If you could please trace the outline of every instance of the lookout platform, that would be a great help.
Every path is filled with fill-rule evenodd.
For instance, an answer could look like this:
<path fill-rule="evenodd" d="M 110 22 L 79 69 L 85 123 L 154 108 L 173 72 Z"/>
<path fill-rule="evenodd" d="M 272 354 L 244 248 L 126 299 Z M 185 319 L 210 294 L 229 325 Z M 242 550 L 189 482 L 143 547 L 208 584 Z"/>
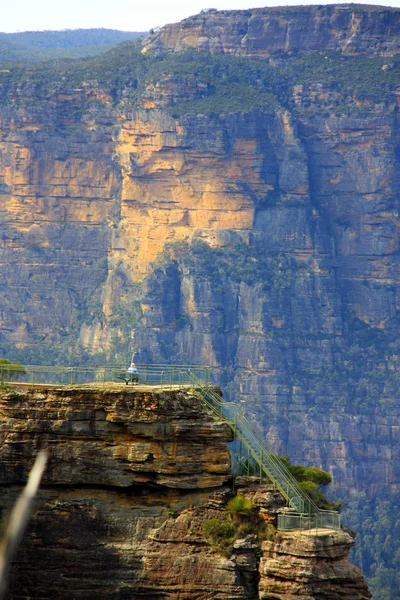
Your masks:
<path fill-rule="evenodd" d="M 138 365 L 139 381 L 127 383 L 120 375 L 127 372 L 117 366 L 93 367 L 47 367 L 31 366 L 14 368 L 10 365 L 4 365 L 0 370 L 0 377 L 3 384 L 19 387 L 51 388 L 75 388 L 113 390 L 120 390 L 130 394 L 149 391 L 156 392 L 166 390 L 191 390 L 191 395 L 196 397 L 218 420 L 224 421 L 230 426 L 235 440 L 233 449 L 234 463 L 239 470 L 253 474 L 270 481 L 286 500 L 288 508 L 278 516 L 278 528 L 283 529 L 298 529 L 302 530 L 323 529 L 332 529 L 337 530 L 341 528 L 340 515 L 335 511 L 320 510 L 314 503 L 282 461 L 269 447 L 263 434 L 255 423 L 249 421 L 244 414 L 241 406 L 224 400 L 218 387 L 211 382 L 211 370 L 206 367 L 179 365 Z"/>

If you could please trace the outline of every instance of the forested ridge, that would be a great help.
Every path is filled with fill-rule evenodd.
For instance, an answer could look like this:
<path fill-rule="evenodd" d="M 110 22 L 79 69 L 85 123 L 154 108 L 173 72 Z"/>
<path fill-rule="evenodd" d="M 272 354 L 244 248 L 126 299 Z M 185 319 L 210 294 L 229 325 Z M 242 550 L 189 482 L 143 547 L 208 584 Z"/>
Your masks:
<path fill-rule="evenodd" d="M 132 40 L 147 34 L 143 32 L 127 32 L 109 29 L 87 29 L 52 31 L 39 31 L 8 33 L 0 33 L 0 62 L 35 63 L 64 57 L 77 58 L 101 53 L 126 40 Z"/>

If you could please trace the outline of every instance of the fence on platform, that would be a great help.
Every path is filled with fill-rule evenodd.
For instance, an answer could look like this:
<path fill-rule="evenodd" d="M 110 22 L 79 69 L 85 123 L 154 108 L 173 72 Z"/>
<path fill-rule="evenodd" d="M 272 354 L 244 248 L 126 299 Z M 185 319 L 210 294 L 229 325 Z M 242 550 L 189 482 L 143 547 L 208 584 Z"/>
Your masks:
<path fill-rule="evenodd" d="M 313 514 L 297 513 L 289 511 L 283 511 L 278 514 L 278 529 L 285 530 L 289 530 L 300 529 L 304 530 L 313 529 L 332 529 L 337 530 L 341 529 L 340 516 L 336 511 L 323 511 L 321 510 Z"/>
<path fill-rule="evenodd" d="M 127 370 L 118 366 L 91 366 L 73 367 L 51 366 L 21 366 L 0 364 L 0 382 L 16 385 L 20 384 L 43 385 L 95 385 L 108 384 L 114 382 L 126 382 L 129 377 Z M 153 385 L 164 387 L 191 385 L 193 374 L 200 380 L 204 382 L 210 382 L 210 368 L 202 367 L 179 365 L 136 365 L 139 373 L 139 384 L 144 385 Z"/>

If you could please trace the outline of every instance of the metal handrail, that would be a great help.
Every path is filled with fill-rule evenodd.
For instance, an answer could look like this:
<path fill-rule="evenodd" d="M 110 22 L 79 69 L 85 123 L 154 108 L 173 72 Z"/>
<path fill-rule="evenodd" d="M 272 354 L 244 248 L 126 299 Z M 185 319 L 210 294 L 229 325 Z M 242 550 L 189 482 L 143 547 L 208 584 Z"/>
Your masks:
<path fill-rule="evenodd" d="M 214 392 L 210 386 L 202 385 L 200 381 L 195 381 L 196 385 L 200 387 L 207 397 L 211 397 L 217 413 L 226 420 L 230 422 L 235 434 L 258 465 L 279 490 L 293 509 L 302 513 L 311 512 L 312 505 L 309 498 L 300 487 L 295 479 L 285 466 L 267 445 L 264 441 L 260 442 L 257 438 L 255 431 L 246 418 L 241 415 L 237 406 L 233 403 L 222 403 L 219 396 Z M 231 414 L 227 415 L 227 408 Z"/>
<path fill-rule="evenodd" d="M 301 515 L 299 528 L 324 528 L 341 529 L 339 512 L 320 509 L 305 492 L 284 464 L 273 452 L 254 425 L 242 414 L 238 405 L 230 402 L 224 402 L 209 384 L 205 384 L 193 377 L 193 384 L 200 390 L 203 401 L 219 416 L 229 422 L 236 436 L 246 449 L 261 471 L 263 471 L 287 501 L 292 510 L 284 513 L 278 521 L 278 526 L 283 529 L 290 528 L 295 528 L 294 515 Z M 304 527 L 307 522 L 308 526 Z"/>
<path fill-rule="evenodd" d="M 76 367 L 29 365 L 20 366 L 12 364 L 0 364 L 0 383 L 40 385 L 60 385 L 105 384 L 116 381 L 118 376 L 126 372 L 126 368 L 119 365 L 93 366 L 84 366 Z M 204 382 L 210 381 L 210 368 L 184 365 L 143 365 L 137 364 L 141 384 L 148 384 L 166 387 L 191 384 L 191 377 L 189 373 L 195 372 L 197 377 Z"/>

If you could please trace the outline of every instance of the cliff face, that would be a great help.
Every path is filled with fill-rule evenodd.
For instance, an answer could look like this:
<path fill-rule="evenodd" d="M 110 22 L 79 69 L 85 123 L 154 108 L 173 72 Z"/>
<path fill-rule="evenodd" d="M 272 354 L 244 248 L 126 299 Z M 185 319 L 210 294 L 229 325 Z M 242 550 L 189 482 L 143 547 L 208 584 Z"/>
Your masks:
<path fill-rule="evenodd" d="M 288 588 L 300 598 L 320 598 L 320 587 L 325 598 L 349 598 L 362 600 L 370 597 L 360 571 L 348 562 L 347 555 L 353 541 L 347 533 L 339 532 L 312 535 L 279 533 L 263 543 L 263 558 L 254 535 L 237 536 L 231 551 L 225 555 L 212 549 L 205 533 L 205 523 L 228 523 L 231 519 L 224 505 L 232 494 L 229 454 L 226 443 L 232 438 L 229 427 L 211 417 L 189 390 L 127 390 L 123 384 L 109 387 L 44 389 L 40 391 L 2 392 L 0 400 L 1 480 L 0 504 L 3 513 L 8 510 L 26 477 L 37 448 L 47 448 L 49 461 L 28 529 L 12 568 L 9 598 L 162 598 L 176 600 L 215 598 L 221 600 L 267 598 L 276 586 L 276 576 L 287 581 L 274 596 L 286 598 Z M 282 506 L 282 499 L 271 486 L 260 486 L 248 477 L 241 489 L 266 516 Z M 290 569 L 278 564 L 286 557 L 291 563 Z M 260 597 L 257 591 L 260 571 Z M 286 573 L 276 575 L 280 567 Z"/>
<path fill-rule="evenodd" d="M 148 258 L 165 240 L 174 241 L 185 235 L 229 250 L 249 240 L 255 251 L 239 259 L 229 255 L 229 270 L 223 260 L 215 269 L 218 254 L 202 249 L 192 261 L 178 258 L 149 278 L 142 303 L 143 319 L 135 334 L 135 347 L 142 362 L 181 360 L 234 370 L 221 373 L 222 381 L 234 381 L 234 397 L 246 403 L 246 411 L 261 417 L 269 440 L 280 453 L 326 466 L 339 481 L 352 488 L 386 483 L 395 491 L 399 485 L 397 432 L 399 415 L 398 403 L 393 399 L 399 353 L 394 338 L 397 325 L 399 268 L 398 250 L 397 161 L 398 126 L 396 113 L 368 115 L 368 119 L 335 117 L 297 123 L 284 110 L 273 117 L 260 114 L 211 119 L 213 134 L 206 147 L 191 143 L 207 155 L 212 144 L 212 155 L 199 173 L 194 166 L 187 177 L 197 196 L 185 219 L 164 229 L 156 223 L 157 239 L 139 243 Z M 252 270 L 273 254 L 273 273 Z M 214 208 L 202 209 L 208 185 Z M 190 130 L 197 130 L 204 117 L 191 117 Z M 135 181 L 147 181 L 147 168 L 136 172 Z M 236 263 L 248 275 L 240 282 L 235 274 Z M 367 357 L 364 349 L 372 346 L 374 351 Z M 218 197 L 227 199 L 224 211 Z M 156 188 L 146 184 L 156 199 Z M 203 178 L 196 188 L 196 176 Z"/>
<path fill-rule="evenodd" d="M 100 131 L 80 130 L 65 131 L 57 115 L 56 103 L 62 99 L 56 98 L 48 115 L 27 109 L 11 110 L 3 109 L 0 154 L 1 207 L 1 264 L 2 280 L 7 282 L 7 292 L 2 294 L 0 313 L 3 342 L 6 338 L 16 344 L 31 342 L 38 336 L 50 336 L 50 342 L 59 339 L 61 332 L 71 332 L 79 319 L 79 313 L 86 300 L 104 280 L 107 270 L 107 250 L 110 234 L 106 219 L 112 210 L 117 181 L 110 158 L 112 151 L 110 131 L 106 126 Z"/>
<path fill-rule="evenodd" d="M 355 597 L 359 594 L 358 569 L 347 561 L 347 556 L 350 534 L 343 532 L 333 534 L 325 532 L 320 532 L 316 535 L 311 535 L 307 532 L 287 532 L 277 541 L 267 541 L 262 544 L 263 555 L 260 562 L 260 571 L 261 575 L 259 592 L 261 600 L 267 600 L 271 598 L 290 600 L 303 595 L 310 598 L 339 598 L 348 593 L 350 597 Z M 290 573 L 295 573 L 295 578 L 290 577 Z"/>
<path fill-rule="evenodd" d="M 10 66 L 0 72 L 0 273 L 4 284 L 0 298 L 0 341 L 3 355 L 30 363 L 84 361 L 88 352 L 101 353 L 95 361 L 128 361 L 133 347 L 138 362 L 177 362 L 207 364 L 215 368 L 215 379 L 257 419 L 274 449 L 296 461 L 315 463 L 332 472 L 335 482 L 355 491 L 398 493 L 400 480 L 398 380 L 399 248 L 399 123 L 399 11 L 392 8 L 340 6 L 205 13 L 150 35 L 139 52 L 127 46 L 91 65 L 23 71 Z"/>
<path fill-rule="evenodd" d="M 294 52 L 337 51 L 347 54 L 381 54 L 391 56 L 399 52 L 400 14 L 387 11 L 385 7 L 329 5 L 324 7 L 298 6 L 290 8 L 256 9 L 237 11 L 229 11 L 205 10 L 200 14 L 175 24 L 164 27 L 147 39 L 144 47 L 146 51 L 162 51 L 166 50 L 177 52 L 188 49 L 192 49 L 214 53 L 225 53 L 252 57 L 267 58 L 275 51 Z"/>

